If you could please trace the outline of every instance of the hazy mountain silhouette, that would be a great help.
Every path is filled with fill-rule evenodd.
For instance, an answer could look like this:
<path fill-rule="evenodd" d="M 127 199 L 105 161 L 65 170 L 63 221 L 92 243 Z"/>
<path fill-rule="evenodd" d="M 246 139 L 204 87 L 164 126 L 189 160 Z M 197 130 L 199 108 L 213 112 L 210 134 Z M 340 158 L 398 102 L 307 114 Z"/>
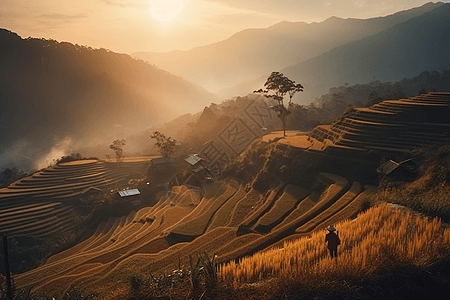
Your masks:
<path fill-rule="evenodd" d="M 365 20 L 355 19 L 344 19 L 332 17 L 320 23 L 288 22 L 282 22 L 268 28 L 258 29 L 248 29 L 237 33 L 228 39 L 217 43 L 192 49 L 188 51 L 176 51 L 165 53 L 140 52 L 133 55 L 149 61 L 164 69 L 197 83 L 210 91 L 217 92 L 225 87 L 232 87 L 240 82 L 249 80 L 292 65 L 315 57 L 341 45 L 378 33 L 398 24 L 429 11 L 442 5 L 442 3 L 429 3 L 420 7 L 401 12 L 385 17 L 374 18 Z M 224 92 L 221 96 L 232 97 L 236 94 Z"/>
<path fill-rule="evenodd" d="M 399 81 L 405 78 L 411 78 L 424 71 L 431 71 L 436 70 L 440 72 L 450 67 L 450 4 L 441 4 L 437 8 L 378 33 L 338 47 L 311 59 L 280 70 L 283 74 L 305 86 L 304 92 L 297 96 L 297 101 L 304 104 L 311 102 L 314 98 L 327 92 L 330 87 L 343 85 L 347 83 L 351 84 L 362 84 L 377 80 L 386 82 L 393 81 Z M 269 74 L 255 80 L 240 84 L 229 91 L 235 95 L 251 93 L 254 89 L 262 87 Z"/>
<path fill-rule="evenodd" d="M 131 132 L 135 132 L 168 119 L 172 119 L 183 113 L 197 111 L 218 98 L 213 95 L 185 80 L 128 55 L 114 53 L 104 49 L 93 49 L 64 42 L 60 43 L 53 40 L 36 39 L 32 38 L 22 39 L 17 34 L 0 28 L 0 170 L 5 162 L 4 154 L 6 149 L 14 150 L 23 155 L 36 158 L 46 152 L 55 144 L 62 143 L 84 147 L 89 144 L 102 142 L 124 137 Z"/>

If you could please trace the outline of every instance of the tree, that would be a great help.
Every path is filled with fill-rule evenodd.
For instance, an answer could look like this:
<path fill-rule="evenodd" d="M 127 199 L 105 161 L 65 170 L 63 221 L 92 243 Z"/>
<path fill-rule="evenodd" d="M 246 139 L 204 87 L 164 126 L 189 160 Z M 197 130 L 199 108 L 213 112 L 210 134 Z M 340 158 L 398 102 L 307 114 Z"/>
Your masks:
<path fill-rule="evenodd" d="M 279 72 L 272 72 L 264 85 L 264 89 L 260 89 L 253 92 L 262 94 L 266 98 L 274 100 L 277 103 L 271 107 L 276 112 L 282 123 L 283 127 L 283 137 L 287 136 L 286 135 L 286 127 L 287 119 L 290 113 L 291 113 L 290 108 L 292 104 L 292 98 L 296 92 L 303 91 L 303 86 L 300 84 L 296 84 L 295 81 L 289 79 Z M 284 98 L 287 93 L 289 96 L 289 101 L 286 108 L 284 102 Z"/>
<path fill-rule="evenodd" d="M 123 138 L 122 140 L 114 140 L 112 144 L 108 147 L 111 149 L 115 152 L 116 155 L 118 160 L 119 160 L 122 158 L 123 154 L 123 146 L 124 146 L 126 142 Z"/>
<path fill-rule="evenodd" d="M 150 136 L 152 139 L 156 139 L 156 141 L 155 145 L 158 149 L 158 150 L 164 158 L 170 159 L 173 155 L 174 153 L 174 149 L 176 142 L 177 141 L 171 138 L 172 137 L 167 137 L 163 134 L 157 131 L 156 131 Z"/>

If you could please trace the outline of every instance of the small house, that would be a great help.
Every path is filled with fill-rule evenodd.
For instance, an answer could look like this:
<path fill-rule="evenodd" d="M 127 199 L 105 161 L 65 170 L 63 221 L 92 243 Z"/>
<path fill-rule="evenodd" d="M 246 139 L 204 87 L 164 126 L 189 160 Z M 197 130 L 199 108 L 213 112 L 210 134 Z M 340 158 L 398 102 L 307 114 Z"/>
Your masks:
<path fill-rule="evenodd" d="M 414 162 L 412 158 L 399 162 L 392 160 L 392 159 L 384 163 L 375 170 L 381 175 L 387 176 L 389 178 L 395 180 L 399 180 L 408 181 L 414 179 L 416 175 L 418 169 L 418 165 Z"/>
<path fill-rule="evenodd" d="M 191 168 L 191 172 L 192 172 L 198 176 L 201 180 L 208 181 L 212 181 L 214 177 L 212 172 L 209 169 L 206 161 L 197 154 L 193 154 L 188 157 L 188 158 L 184 160 L 189 164 Z"/>
<path fill-rule="evenodd" d="M 158 170 L 156 171 L 165 170 L 174 163 L 174 159 L 173 158 L 159 157 L 157 158 L 155 158 L 151 159 L 149 169 Z"/>

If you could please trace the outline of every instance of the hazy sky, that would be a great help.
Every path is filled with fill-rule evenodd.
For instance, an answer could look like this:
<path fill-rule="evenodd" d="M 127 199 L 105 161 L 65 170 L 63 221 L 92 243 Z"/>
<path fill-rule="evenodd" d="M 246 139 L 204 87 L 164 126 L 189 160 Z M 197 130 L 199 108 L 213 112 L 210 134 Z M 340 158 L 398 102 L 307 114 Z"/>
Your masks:
<path fill-rule="evenodd" d="M 117 52 L 129 53 L 141 51 L 153 51 L 162 52 L 174 50 L 187 50 L 193 47 L 212 43 L 222 40 L 243 29 L 267 27 L 284 20 L 291 21 L 320 22 L 332 16 L 347 18 L 366 18 L 389 15 L 398 11 L 416 7 L 429 2 L 424 0 L 264 0 L 0 0 L 0 27 L 5 28 L 17 33 L 24 38 L 29 37 L 49 38 L 97 48 L 105 48 Z"/>

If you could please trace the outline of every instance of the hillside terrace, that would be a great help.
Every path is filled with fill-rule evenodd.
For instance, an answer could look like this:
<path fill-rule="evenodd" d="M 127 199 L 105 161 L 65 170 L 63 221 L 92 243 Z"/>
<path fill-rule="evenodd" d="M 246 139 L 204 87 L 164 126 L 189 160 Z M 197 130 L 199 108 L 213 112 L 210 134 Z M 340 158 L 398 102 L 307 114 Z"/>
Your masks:
<path fill-rule="evenodd" d="M 350 108 L 339 118 L 330 125 L 319 125 L 309 133 L 308 138 L 312 145 L 308 150 L 317 151 L 349 150 L 360 151 L 404 152 L 411 149 L 444 144 L 450 142 L 450 121 L 447 117 L 450 113 L 450 93 L 431 92 L 427 94 L 406 99 L 386 100 L 366 108 Z"/>

